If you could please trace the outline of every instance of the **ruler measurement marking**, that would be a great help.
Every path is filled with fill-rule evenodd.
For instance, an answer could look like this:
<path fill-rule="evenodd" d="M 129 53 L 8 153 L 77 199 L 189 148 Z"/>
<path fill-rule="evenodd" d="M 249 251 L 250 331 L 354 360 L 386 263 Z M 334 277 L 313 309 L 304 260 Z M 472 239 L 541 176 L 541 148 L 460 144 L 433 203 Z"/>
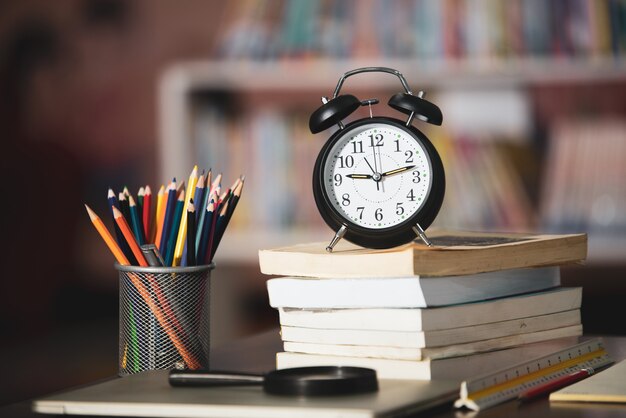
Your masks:
<path fill-rule="evenodd" d="M 502 383 L 477 391 L 468 393 L 468 397 L 476 402 L 476 400 L 507 389 L 513 388 L 521 384 L 522 386 L 535 378 L 543 377 L 547 379 L 548 375 L 566 371 L 565 369 L 596 358 L 608 354 L 604 348 L 599 349 L 591 352 L 580 356 L 580 357 L 571 358 L 571 352 L 570 355 L 570 359 L 555 365 L 549 366 L 546 368 L 537 370 Z M 528 366 L 526 370 L 530 370 Z"/>

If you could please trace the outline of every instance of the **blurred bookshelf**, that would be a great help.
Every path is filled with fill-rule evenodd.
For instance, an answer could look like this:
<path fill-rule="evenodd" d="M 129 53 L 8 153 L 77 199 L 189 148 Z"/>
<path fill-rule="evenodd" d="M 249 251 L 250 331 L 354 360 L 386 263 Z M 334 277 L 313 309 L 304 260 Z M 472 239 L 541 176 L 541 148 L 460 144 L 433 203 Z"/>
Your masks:
<path fill-rule="evenodd" d="M 220 260 L 256 262 L 258 249 L 306 241 L 329 240 L 332 235 L 317 213 L 311 190 L 312 167 L 319 150 L 331 132 L 313 135 L 308 130 L 308 115 L 320 105 L 320 96 L 330 96 L 341 73 L 358 67 L 382 65 L 402 71 L 414 91 L 426 90 L 429 98 L 443 109 L 444 126 L 415 125 L 426 133 L 441 154 L 446 171 L 447 188 L 443 208 L 434 226 L 451 228 L 590 233 L 589 263 L 624 263 L 626 251 L 626 108 L 605 103 L 607 96 L 626 94 L 626 3 L 613 1 L 571 0 L 561 2 L 473 0 L 357 1 L 322 0 L 316 1 L 285 0 L 276 2 L 235 2 L 226 7 L 213 55 L 205 60 L 179 62 L 166 69 L 159 84 L 160 176 L 182 176 L 195 163 L 222 173 L 228 182 L 245 173 L 247 190 L 220 249 Z M 401 117 L 386 105 L 387 99 L 401 88 L 395 77 L 369 75 L 349 80 L 343 88 L 363 99 L 376 96 L 382 103 L 373 107 L 374 114 Z M 558 92 L 596 91 L 597 95 L 581 93 L 582 104 L 572 112 L 558 112 L 572 100 Z M 542 95 L 551 93 L 562 100 L 542 101 Z M 366 117 L 367 109 L 361 109 L 352 118 Z"/>

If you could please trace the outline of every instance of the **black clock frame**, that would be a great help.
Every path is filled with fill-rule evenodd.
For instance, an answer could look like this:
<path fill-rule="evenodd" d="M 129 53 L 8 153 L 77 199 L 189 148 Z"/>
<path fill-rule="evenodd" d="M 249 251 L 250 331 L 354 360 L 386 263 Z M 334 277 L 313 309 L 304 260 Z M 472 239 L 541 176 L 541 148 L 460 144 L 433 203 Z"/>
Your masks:
<path fill-rule="evenodd" d="M 347 229 L 344 238 L 353 243 L 365 247 L 378 249 L 389 248 L 407 243 L 417 238 L 413 228 L 418 223 L 424 230 L 430 226 L 436 217 L 442 205 L 445 192 L 445 175 L 442 162 L 434 146 L 424 134 L 412 125 L 406 126 L 406 123 L 400 120 L 388 117 L 373 117 L 355 120 L 334 133 L 323 146 L 316 160 L 313 173 L 313 192 L 316 204 L 322 217 L 329 227 L 335 231 L 339 230 L 344 224 Z M 432 168 L 432 177 L 430 189 L 421 208 L 414 215 L 398 225 L 380 229 L 370 229 L 353 223 L 334 208 L 324 186 L 325 182 L 323 168 L 333 146 L 345 136 L 350 134 L 352 130 L 361 126 L 375 123 L 389 124 L 406 132 L 423 145 Z"/>

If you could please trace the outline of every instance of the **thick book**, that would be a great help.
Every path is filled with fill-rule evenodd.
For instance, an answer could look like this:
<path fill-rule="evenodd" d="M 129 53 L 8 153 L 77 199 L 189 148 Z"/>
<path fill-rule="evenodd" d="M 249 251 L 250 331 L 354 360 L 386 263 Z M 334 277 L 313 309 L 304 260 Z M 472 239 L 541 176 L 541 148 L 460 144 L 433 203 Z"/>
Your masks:
<path fill-rule="evenodd" d="M 270 275 L 315 277 L 322 278 L 363 277 L 434 276 L 466 275 L 485 272 L 581 262 L 587 255 L 587 234 L 552 235 L 445 231 L 428 231 L 433 247 L 428 247 L 419 242 L 414 242 L 390 249 L 376 250 L 359 247 L 344 240 L 339 242 L 332 253 L 326 252 L 327 242 L 321 243 L 302 244 L 274 249 L 259 251 L 260 272 Z"/>
<path fill-rule="evenodd" d="M 370 357 L 374 358 L 391 353 L 391 349 L 385 352 L 384 348 L 404 348 L 401 354 L 413 360 L 436 359 L 460 356 L 503 349 L 563 337 L 582 336 L 582 326 L 579 324 L 546 330 L 500 337 L 484 340 L 434 347 L 419 348 L 415 347 L 400 347 L 366 346 L 331 344 L 295 342 L 284 342 L 285 351 L 353 357 Z M 398 353 L 399 349 L 394 351 Z"/>
<path fill-rule="evenodd" d="M 504 368 L 522 361 L 550 354 L 572 345 L 578 341 L 575 337 L 562 338 L 506 349 L 471 355 L 433 360 L 410 361 L 373 358 L 321 355 L 290 352 L 279 352 L 276 356 L 277 369 L 300 367 L 330 365 L 364 367 L 375 369 L 380 379 L 451 379 L 460 381 L 469 377 Z"/>
<path fill-rule="evenodd" d="M 268 279 L 267 284 L 270 306 L 274 307 L 309 308 L 421 308 L 468 303 L 545 290 L 559 286 L 560 282 L 560 271 L 558 267 L 542 267 L 501 271 L 461 276 L 437 277 L 394 277 L 382 278 L 378 277 L 322 279 L 295 277 Z"/>
<path fill-rule="evenodd" d="M 390 358 L 379 348 L 419 348 L 448 346 L 536 332 L 543 331 L 580 324 L 580 309 L 550 314 L 471 326 L 431 331 L 408 331 L 361 330 L 339 329 L 321 329 L 281 326 L 281 335 L 286 351 L 299 351 L 291 349 L 287 350 L 287 342 L 294 343 L 305 343 L 322 346 L 327 351 L 321 354 L 353 355 L 358 356 Z"/>
<path fill-rule="evenodd" d="M 490 323 L 566 311 L 580 308 L 582 299 L 582 287 L 574 288 L 558 288 L 546 291 L 466 304 L 426 309 L 418 308 L 388 308 L 316 309 L 279 308 L 280 324 L 284 326 L 325 329 L 375 330 L 398 331 L 425 331 L 449 329 Z"/>

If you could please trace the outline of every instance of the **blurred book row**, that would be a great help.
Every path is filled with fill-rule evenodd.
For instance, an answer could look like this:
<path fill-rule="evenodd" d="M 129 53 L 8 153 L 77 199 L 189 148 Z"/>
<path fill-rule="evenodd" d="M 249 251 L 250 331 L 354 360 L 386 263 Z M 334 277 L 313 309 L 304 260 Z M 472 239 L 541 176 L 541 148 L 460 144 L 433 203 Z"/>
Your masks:
<path fill-rule="evenodd" d="M 451 132 L 439 127 L 426 132 L 441 154 L 446 172 L 447 188 L 443 208 L 436 222 L 438 226 L 473 229 L 508 230 L 528 230 L 538 226 L 559 232 L 590 231 L 623 231 L 626 227 L 626 190 L 621 182 L 626 173 L 623 163 L 626 153 L 626 143 L 623 139 L 626 123 L 618 121 L 573 119 L 556 123 L 549 133 L 547 157 L 536 151 L 530 141 L 504 141 L 499 137 Z M 303 113 L 265 110 L 240 115 L 224 115 L 222 109 L 212 106 L 195 108 L 193 137 L 195 152 L 199 163 L 218 171 L 225 169 L 232 171 L 223 173 L 229 178 L 234 177 L 245 167 L 250 182 L 249 195 L 241 202 L 238 212 L 233 219 L 233 228 L 254 228 L 280 229 L 323 226 L 311 193 L 311 174 L 315 159 L 324 141 L 311 135 L 307 129 L 308 116 Z M 540 180 L 537 176 L 540 172 L 545 173 Z"/>
<path fill-rule="evenodd" d="M 496 58 L 543 57 L 571 57 L 620 56 L 626 52 L 626 3 L 618 0 L 572 0 L 554 1 L 532 0 L 399 0 L 362 1 L 352 0 L 310 0 L 250 1 L 229 3 L 217 47 L 218 58 L 264 60 L 286 58 L 315 57 L 350 58 L 370 56 L 403 57 L 437 61 L 461 59 L 480 60 Z"/>

